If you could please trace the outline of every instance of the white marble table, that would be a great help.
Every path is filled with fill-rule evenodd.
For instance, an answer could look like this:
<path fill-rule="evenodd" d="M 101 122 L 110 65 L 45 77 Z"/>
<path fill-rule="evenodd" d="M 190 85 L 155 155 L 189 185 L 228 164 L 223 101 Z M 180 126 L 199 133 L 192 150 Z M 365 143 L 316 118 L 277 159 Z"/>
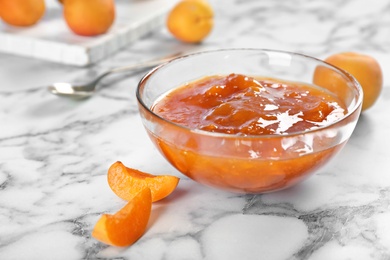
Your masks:
<path fill-rule="evenodd" d="M 108 68 L 154 57 L 180 49 L 187 50 L 193 47 L 176 42 L 164 28 L 140 40 L 113 56 L 91 67 L 79 68 L 3 54 L 0 54 L 0 259 L 217 259 L 289 259 L 390 260 L 390 134 L 390 5 L 388 0 L 365 1 L 361 0 L 334 1 L 320 0 L 279 1 L 265 0 L 259 1 L 213 0 L 216 15 L 214 31 L 200 47 L 209 49 L 235 47 L 273 48 L 299 52 L 322 58 L 339 51 L 358 51 L 374 56 L 381 64 L 385 78 L 382 95 L 375 105 L 363 114 L 352 137 L 344 149 L 331 163 L 300 185 L 284 191 L 261 195 L 241 195 L 224 192 L 201 186 L 183 176 L 167 163 L 152 145 L 141 124 L 134 93 L 138 81 L 144 72 L 127 75 L 114 76 L 104 81 L 94 97 L 83 101 L 68 100 L 50 95 L 44 85 L 57 80 L 86 81 Z M 151 220 L 147 232 L 136 244 L 127 248 L 109 247 L 91 238 L 91 231 L 101 213 L 113 213 L 125 204 L 108 187 L 106 177 L 108 166 L 119 159 L 126 165 L 156 174 L 170 173 L 181 178 L 178 188 L 170 197 L 153 205 Z"/>

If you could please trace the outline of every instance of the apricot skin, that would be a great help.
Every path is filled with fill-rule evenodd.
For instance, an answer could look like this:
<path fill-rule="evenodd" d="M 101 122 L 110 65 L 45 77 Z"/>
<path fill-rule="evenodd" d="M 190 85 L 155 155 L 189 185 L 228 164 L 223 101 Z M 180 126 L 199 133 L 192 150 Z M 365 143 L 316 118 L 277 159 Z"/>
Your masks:
<path fill-rule="evenodd" d="M 381 68 L 378 62 L 372 57 L 364 54 L 352 52 L 344 52 L 333 54 L 324 60 L 329 63 L 346 71 L 356 78 L 362 87 L 364 96 L 363 95 L 363 99 L 362 112 L 373 106 L 376 101 L 380 95 L 383 86 L 383 76 Z M 314 84 L 319 83 L 326 84 L 325 81 L 331 80 L 328 73 L 321 73 L 319 72 L 314 75 Z"/>
<path fill-rule="evenodd" d="M 93 36 L 103 34 L 107 32 L 112 25 L 115 19 L 115 4 L 113 0 L 67 0 L 63 2 L 63 12 L 65 20 L 69 28 L 76 34 L 84 36 Z"/>
<path fill-rule="evenodd" d="M 46 8 L 44 0 L 0 0 L 0 16 L 4 22 L 10 25 L 17 26 L 21 26 L 21 27 L 34 25 L 36 23 L 41 19 L 45 12 Z"/>
<path fill-rule="evenodd" d="M 182 0 L 172 9 L 168 15 L 167 22 L 167 27 L 173 36 L 179 40 L 188 43 L 198 43 L 202 41 L 211 31 L 213 27 L 213 11 L 211 6 L 204 0 Z"/>

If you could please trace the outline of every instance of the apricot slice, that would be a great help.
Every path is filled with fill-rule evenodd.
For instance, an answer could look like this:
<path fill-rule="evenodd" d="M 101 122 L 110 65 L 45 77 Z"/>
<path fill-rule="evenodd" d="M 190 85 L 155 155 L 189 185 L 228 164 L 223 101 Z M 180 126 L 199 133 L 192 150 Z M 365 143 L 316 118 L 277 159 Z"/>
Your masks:
<path fill-rule="evenodd" d="M 96 239 L 106 244 L 123 247 L 132 245 L 135 242 L 144 234 L 150 217 L 152 204 L 151 197 L 151 193 L 150 189 L 146 187 L 139 192 L 121 209 L 113 215 L 107 214 L 103 214 L 96 224 L 92 232 L 92 236 Z"/>
<path fill-rule="evenodd" d="M 207 1 L 203 0 L 180 0 L 173 8 L 168 15 L 167 20 L 167 27 L 168 29 L 174 37 L 184 42 L 191 43 L 197 43 L 202 41 L 211 31 L 213 27 L 213 12 L 212 8 Z"/>
<path fill-rule="evenodd" d="M 351 52 L 343 52 L 334 54 L 325 59 L 325 61 L 348 72 L 355 77 L 362 87 L 364 95 L 363 98 L 362 111 L 372 107 L 380 95 L 383 83 L 383 77 L 381 68 L 378 62 L 371 56 L 359 53 Z M 338 84 L 345 84 L 341 79 L 337 79 L 332 73 L 330 69 L 320 68 L 315 71 L 313 80 L 314 84 L 322 86 L 333 84 L 336 88 Z"/>
<path fill-rule="evenodd" d="M 158 201 L 166 197 L 174 191 L 178 184 L 179 178 L 175 176 L 167 175 L 162 175 L 158 176 L 142 172 L 138 170 L 126 167 L 123 163 L 118 161 L 111 165 L 108 171 L 108 183 L 110 187 L 116 195 L 123 199 L 128 201 L 132 199 L 138 192 L 146 187 L 150 188 L 152 196 L 152 202 Z"/>

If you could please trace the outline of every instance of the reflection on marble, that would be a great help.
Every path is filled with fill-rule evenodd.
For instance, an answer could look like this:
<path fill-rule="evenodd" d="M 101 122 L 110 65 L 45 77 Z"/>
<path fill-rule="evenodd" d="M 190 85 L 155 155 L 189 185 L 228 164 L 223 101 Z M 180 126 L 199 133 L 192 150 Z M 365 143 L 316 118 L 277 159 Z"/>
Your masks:
<path fill-rule="evenodd" d="M 333 259 L 376 259 L 381 260 L 390 259 L 390 197 L 389 152 L 390 140 L 387 136 L 390 130 L 390 86 L 387 76 L 390 69 L 390 3 L 386 0 L 379 0 L 368 3 L 362 0 L 310 1 L 265 1 L 213 0 L 216 15 L 215 28 L 211 36 L 201 45 L 193 48 L 209 49 L 233 47 L 251 47 L 281 49 L 300 52 L 321 58 L 338 51 L 350 50 L 368 53 L 379 60 L 385 76 L 384 89 L 378 102 L 360 118 L 356 130 L 342 152 L 329 164 L 303 183 L 287 190 L 261 195 L 239 195 L 204 187 L 186 178 L 170 166 L 151 144 L 141 124 L 134 93 L 138 81 L 144 72 L 113 76 L 104 80 L 93 98 L 81 101 L 58 98 L 50 95 L 43 86 L 54 81 L 87 81 L 108 68 L 155 57 L 178 50 L 190 50 L 193 46 L 178 43 L 164 29 L 146 37 L 106 60 L 88 68 L 78 68 L 0 54 L 0 259 L 228 259 L 308 259 L 312 260 Z M 118 160 L 134 168 L 157 174 L 167 173 L 179 176 L 181 180 L 176 191 L 166 199 L 154 204 L 148 228 L 144 236 L 131 247 L 119 248 L 107 246 L 91 238 L 91 230 L 102 213 L 114 213 L 126 203 L 116 197 L 107 185 L 106 176 L 108 166 Z"/>

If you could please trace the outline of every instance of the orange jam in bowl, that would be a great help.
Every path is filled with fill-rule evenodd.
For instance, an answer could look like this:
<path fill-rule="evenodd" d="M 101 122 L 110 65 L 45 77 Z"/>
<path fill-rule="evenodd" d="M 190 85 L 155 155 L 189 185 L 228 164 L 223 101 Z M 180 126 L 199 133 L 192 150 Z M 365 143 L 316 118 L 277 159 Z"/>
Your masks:
<path fill-rule="evenodd" d="M 239 50 L 224 50 L 194 54 L 171 61 L 153 70 L 142 79 L 137 90 L 140 113 L 145 127 L 152 141 L 169 162 L 181 172 L 192 179 L 202 184 L 235 192 L 250 193 L 269 192 L 289 187 L 299 182 L 329 161 L 346 143 L 353 131 L 360 113 L 362 98 L 361 88 L 354 78 L 344 72 L 321 61 L 307 56 L 291 53 L 265 50 L 241 49 Z M 318 86 L 311 83 L 313 73 L 319 66 L 336 72 L 338 80 L 343 79 L 345 89 L 334 91 L 334 86 Z"/>

